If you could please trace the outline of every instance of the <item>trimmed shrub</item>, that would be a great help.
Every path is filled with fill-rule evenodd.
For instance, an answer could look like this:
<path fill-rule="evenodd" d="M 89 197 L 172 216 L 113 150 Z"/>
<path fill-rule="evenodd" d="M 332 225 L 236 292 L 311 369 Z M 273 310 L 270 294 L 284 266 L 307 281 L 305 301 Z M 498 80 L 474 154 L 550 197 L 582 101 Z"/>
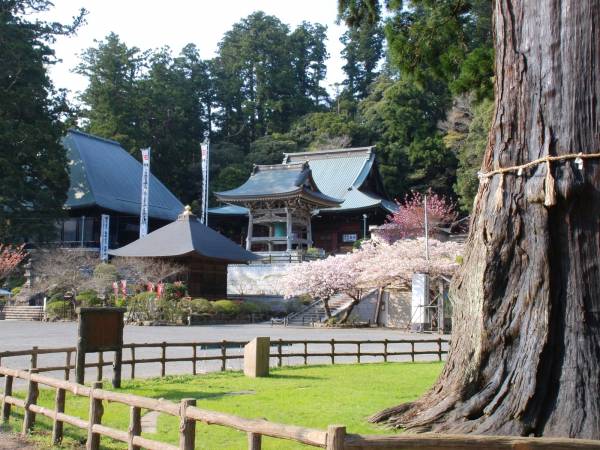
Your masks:
<path fill-rule="evenodd" d="M 87 290 L 80 293 L 76 296 L 76 300 L 78 305 L 85 307 L 102 306 L 103 302 L 98 296 L 97 292 L 93 290 Z"/>
<path fill-rule="evenodd" d="M 231 300 L 223 299 L 222 300 L 218 300 L 213 303 L 213 307 L 215 312 L 219 315 L 227 318 L 231 318 L 235 317 L 240 314 L 241 310 L 240 304 Z"/>
<path fill-rule="evenodd" d="M 176 282 L 174 283 L 167 283 L 165 286 L 165 297 L 171 299 L 178 299 L 183 298 L 186 294 L 187 288 L 185 284 L 181 282 Z"/>
<path fill-rule="evenodd" d="M 72 318 L 74 312 L 72 306 L 72 304 L 68 301 L 61 300 L 57 300 L 47 304 L 46 309 L 46 314 L 49 320 L 60 319 L 68 319 Z"/>
<path fill-rule="evenodd" d="M 210 301 L 202 298 L 197 298 L 191 300 L 189 305 L 193 314 L 211 315 L 215 313 L 213 305 Z"/>
<path fill-rule="evenodd" d="M 22 288 L 21 286 L 18 286 L 11 289 L 11 295 L 14 296 L 18 295 L 21 292 Z"/>
<path fill-rule="evenodd" d="M 64 293 L 62 292 L 56 292 L 52 294 L 48 300 L 48 303 L 51 303 L 59 301 L 64 301 Z"/>

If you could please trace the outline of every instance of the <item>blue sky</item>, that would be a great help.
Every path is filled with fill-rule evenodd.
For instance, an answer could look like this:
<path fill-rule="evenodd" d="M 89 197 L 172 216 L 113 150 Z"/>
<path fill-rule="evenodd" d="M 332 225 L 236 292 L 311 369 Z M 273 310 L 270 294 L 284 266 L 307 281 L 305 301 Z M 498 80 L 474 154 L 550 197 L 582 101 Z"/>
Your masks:
<path fill-rule="evenodd" d="M 78 56 L 84 49 L 95 45 L 94 40 L 101 40 L 111 31 L 117 33 L 126 44 L 144 49 L 156 48 L 168 45 L 176 54 L 186 44 L 191 42 L 197 45 L 203 58 L 207 59 L 213 57 L 221 37 L 236 22 L 257 10 L 276 16 L 283 22 L 293 28 L 304 20 L 315 23 L 320 23 L 328 27 L 328 75 L 324 86 L 331 92 L 335 91 L 330 85 L 343 80 L 340 37 L 345 30 L 343 25 L 336 25 L 337 0 L 257 0 L 253 1 L 235 0 L 204 1 L 200 0 L 55 0 L 55 6 L 50 12 L 42 14 L 44 19 L 66 22 L 82 7 L 88 10 L 87 22 L 74 37 L 60 37 L 53 46 L 61 62 L 51 68 L 51 76 L 57 88 L 66 88 L 73 91 L 72 98 L 87 85 L 85 78 L 71 72 L 79 61 Z"/>

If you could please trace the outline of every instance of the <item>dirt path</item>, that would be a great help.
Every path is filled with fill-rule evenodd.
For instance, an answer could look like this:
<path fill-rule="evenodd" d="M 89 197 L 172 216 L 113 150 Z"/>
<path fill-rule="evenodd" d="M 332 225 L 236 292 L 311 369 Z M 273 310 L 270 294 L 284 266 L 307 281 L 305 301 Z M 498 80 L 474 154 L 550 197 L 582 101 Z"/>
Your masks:
<path fill-rule="evenodd" d="M 0 450 L 38 450 L 40 448 L 30 443 L 26 440 L 19 436 L 15 434 L 0 431 Z"/>

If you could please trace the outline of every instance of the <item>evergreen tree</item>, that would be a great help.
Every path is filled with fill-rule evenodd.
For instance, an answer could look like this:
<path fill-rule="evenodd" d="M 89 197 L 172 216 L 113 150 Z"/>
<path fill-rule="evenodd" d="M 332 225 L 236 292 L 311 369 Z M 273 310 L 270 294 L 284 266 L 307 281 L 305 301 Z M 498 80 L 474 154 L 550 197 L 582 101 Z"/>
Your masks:
<path fill-rule="evenodd" d="M 368 94 L 369 87 L 377 77 L 378 73 L 376 69 L 382 57 L 383 33 L 381 25 L 377 22 L 373 23 L 367 20 L 362 20 L 353 23 L 340 39 L 345 48 L 342 51 L 342 55 L 346 61 L 343 67 L 346 77 L 342 84 L 345 86 L 344 95 L 347 99 L 356 101 L 365 98 Z"/>
<path fill-rule="evenodd" d="M 453 153 L 445 146 L 437 129 L 437 122 L 444 118 L 450 99 L 443 84 L 435 80 L 428 80 L 426 85 L 416 83 L 410 78 L 396 81 L 383 76 L 372 86 L 371 94 L 359 106 L 360 122 L 374 133 L 380 162 L 380 169 L 387 189 L 390 195 L 397 197 L 412 189 L 420 191 L 432 189 L 445 194 L 451 194 L 451 187 L 454 181 L 456 166 L 456 159 Z"/>
<path fill-rule="evenodd" d="M 0 3 L 0 90 L 2 100 L 0 104 L 0 165 L 2 172 L 0 179 L 0 242 L 20 241 L 24 239 L 45 239 L 52 236 L 54 229 L 54 220 L 60 216 L 69 184 L 66 155 L 60 141 L 64 128 L 60 116 L 67 110 L 64 93 L 56 92 L 47 74 L 47 65 L 55 63 L 54 52 L 50 45 L 55 36 L 72 34 L 84 18 L 85 11 L 81 10 L 73 24 L 67 26 L 30 19 L 30 13 L 47 11 L 53 4 L 45 0 L 5 0 Z"/>
<path fill-rule="evenodd" d="M 329 55 L 328 55 L 325 43 L 327 27 L 320 24 L 313 24 L 303 21 L 290 36 L 292 63 L 295 78 L 297 97 L 301 105 L 296 111 L 297 116 L 305 114 L 319 108 L 327 97 L 327 91 L 320 84 L 325 80 L 327 69 L 325 62 Z"/>
<path fill-rule="evenodd" d="M 96 41 L 98 46 L 86 49 L 81 56 L 81 62 L 75 70 L 88 78 L 88 86 L 79 98 L 86 107 L 81 111 L 86 131 L 99 136 L 118 141 L 126 149 L 139 159 L 139 149 L 147 144 L 140 126 L 139 114 L 141 101 L 138 82 L 148 57 L 148 52 L 143 52 L 136 47 L 128 47 L 115 33 L 111 33 L 102 41 Z"/>

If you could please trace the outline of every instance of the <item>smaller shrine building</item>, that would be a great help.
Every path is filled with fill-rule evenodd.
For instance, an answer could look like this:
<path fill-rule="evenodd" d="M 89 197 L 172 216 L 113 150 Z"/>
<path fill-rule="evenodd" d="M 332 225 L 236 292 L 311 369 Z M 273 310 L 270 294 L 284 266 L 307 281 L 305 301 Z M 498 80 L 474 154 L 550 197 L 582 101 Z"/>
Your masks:
<path fill-rule="evenodd" d="M 109 250 L 110 255 L 119 257 L 136 258 L 153 258 L 166 259 L 185 266 L 187 272 L 183 274 L 183 278 L 187 285 L 189 294 L 193 297 L 221 298 L 227 295 L 227 264 L 244 264 L 259 258 L 200 222 L 187 206 L 177 220 L 119 249 Z"/>
<path fill-rule="evenodd" d="M 244 207 L 248 216 L 248 224 L 246 242 L 246 248 L 249 252 L 255 249 L 271 252 L 282 251 L 303 250 L 313 246 L 312 223 L 312 216 L 318 209 L 339 207 L 342 200 L 323 194 L 316 185 L 309 165 L 306 161 L 292 164 L 266 165 L 256 165 L 248 180 L 236 189 L 216 193 L 217 198 L 223 202 Z"/>

